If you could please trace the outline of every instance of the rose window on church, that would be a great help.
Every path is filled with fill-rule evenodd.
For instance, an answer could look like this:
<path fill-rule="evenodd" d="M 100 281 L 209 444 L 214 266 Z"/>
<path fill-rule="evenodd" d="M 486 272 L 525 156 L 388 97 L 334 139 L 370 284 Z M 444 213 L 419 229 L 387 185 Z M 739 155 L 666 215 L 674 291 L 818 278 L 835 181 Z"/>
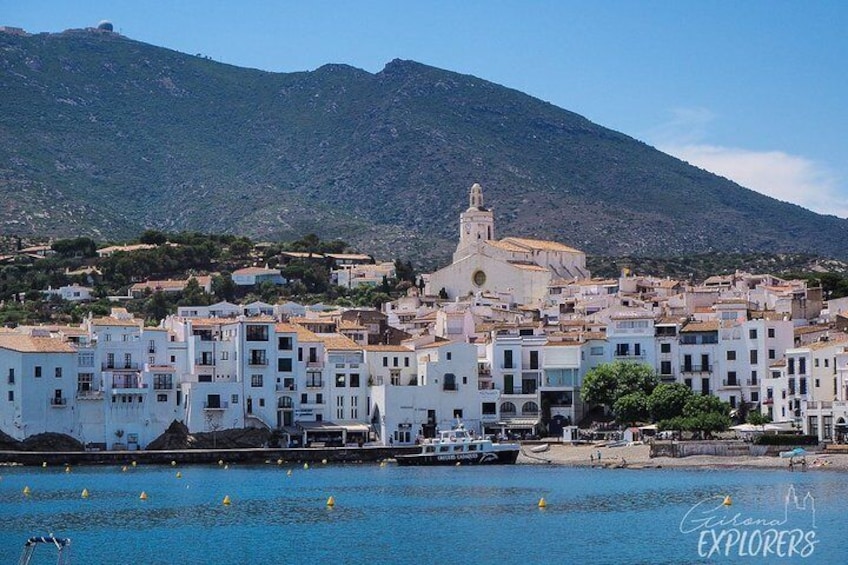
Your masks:
<path fill-rule="evenodd" d="M 478 270 L 474 272 L 472 278 L 473 282 L 476 286 L 481 287 L 485 284 L 486 280 L 486 274 L 482 270 Z"/>

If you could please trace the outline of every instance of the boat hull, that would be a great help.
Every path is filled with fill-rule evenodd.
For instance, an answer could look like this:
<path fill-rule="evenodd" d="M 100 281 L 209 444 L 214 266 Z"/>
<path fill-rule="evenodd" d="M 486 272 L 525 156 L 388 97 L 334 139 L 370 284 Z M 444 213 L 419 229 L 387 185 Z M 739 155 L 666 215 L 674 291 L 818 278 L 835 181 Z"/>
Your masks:
<path fill-rule="evenodd" d="M 482 465 L 515 464 L 519 452 L 518 448 L 484 452 L 438 453 L 423 453 L 407 455 L 399 455 L 395 458 L 399 466 L 431 466 L 454 465 L 458 463 L 462 465 Z"/>

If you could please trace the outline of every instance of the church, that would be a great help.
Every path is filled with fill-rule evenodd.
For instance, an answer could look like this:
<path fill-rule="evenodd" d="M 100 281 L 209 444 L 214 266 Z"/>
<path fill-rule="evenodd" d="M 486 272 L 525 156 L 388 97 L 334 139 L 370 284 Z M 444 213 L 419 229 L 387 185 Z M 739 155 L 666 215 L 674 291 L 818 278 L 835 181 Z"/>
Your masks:
<path fill-rule="evenodd" d="M 468 209 L 460 215 L 460 233 L 459 242 L 451 264 L 430 274 L 428 292 L 435 294 L 445 291 L 450 299 L 487 292 L 512 294 L 512 302 L 519 304 L 531 304 L 539 301 L 547 294 L 549 284 L 556 279 L 585 279 L 591 277 L 586 265 L 585 253 L 556 242 L 524 238 L 512 237 L 495 240 L 494 215 L 492 210 L 484 206 L 482 187 L 476 183 L 471 187 Z"/>

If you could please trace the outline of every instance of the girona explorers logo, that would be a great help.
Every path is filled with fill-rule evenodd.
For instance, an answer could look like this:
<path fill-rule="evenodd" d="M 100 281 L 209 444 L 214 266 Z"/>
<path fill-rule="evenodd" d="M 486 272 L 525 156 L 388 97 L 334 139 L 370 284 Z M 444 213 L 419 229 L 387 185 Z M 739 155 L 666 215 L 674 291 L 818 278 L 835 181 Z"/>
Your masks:
<path fill-rule="evenodd" d="M 696 548 L 699 558 L 745 557 L 774 559 L 798 559 L 812 556 L 819 541 L 815 529 L 815 500 L 809 492 L 800 500 L 791 485 L 785 497 L 783 517 L 759 517 L 745 514 L 734 509 L 730 497 L 715 496 L 705 499 L 692 506 L 682 519 L 679 528 L 681 533 L 695 536 L 697 540 Z"/>

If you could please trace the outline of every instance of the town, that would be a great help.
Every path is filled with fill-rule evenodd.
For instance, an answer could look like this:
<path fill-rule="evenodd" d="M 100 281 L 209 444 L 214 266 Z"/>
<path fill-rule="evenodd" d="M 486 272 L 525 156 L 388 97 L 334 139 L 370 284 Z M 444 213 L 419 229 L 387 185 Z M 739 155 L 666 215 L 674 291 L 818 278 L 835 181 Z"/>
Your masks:
<path fill-rule="evenodd" d="M 271 430 L 280 446 L 411 445 L 461 421 L 474 433 L 516 437 L 562 437 L 589 421 L 593 408 L 580 397 L 584 375 L 597 367 L 617 361 L 649 365 L 662 383 L 681 383 L 697 394 L 717 397 L 737 413 L 758 412 L 771 421 L 829 442 L 842 442 L 848 420 L 848 313 L 848 299 L 830 299 L 808 282 L 743 272 L 709 277 L 698 285 L 624 272 L 617 278 L 591 278 L 584 253 L 561 243 L 518 237 L 495 238 L 494 211 L 484 205 L 483 188 L 477 183 L 470 188 L 468 208 L 460 214 L 458 244 L 451 263 L 407 285 L 403 296 L 374 308 L 299 304 L 291 301 L 183 305 L 152 327 L 117 303 L 107 315 L 88 315 L 80 324 L 24 325 L 0 330 L 0 371 L 4 391 L 0 405 L 0 431 L 18 441 L 45 432 L 67 434 L 92 450 L 143 450 L 177 420 L 194 433 L 253 428 Z M 374 263 L 367 254 L 327 253 L 333 264 L 329 282 L 348 289 L 379 286 L 395 276 L 395 263 Z M 183 292 L 189 284 L 203 294 L 211 293 L 211 276 L 199 275 L 190 279 L 135 282 L 128 294 Z M 257 265 L 232 272 L 232 284 L 248 288 L 286 283 L 279 268 Z M 68 302 L 91 300 L 92 289 L 76 284 L 46 291 Z M 155 244 L 101 248 L 97 255 L 129 254 Z M 288 259 L 312 259 L 315 253 L 286 252 Z M 26 250 L 38 256 L 49 247 Z"/>

